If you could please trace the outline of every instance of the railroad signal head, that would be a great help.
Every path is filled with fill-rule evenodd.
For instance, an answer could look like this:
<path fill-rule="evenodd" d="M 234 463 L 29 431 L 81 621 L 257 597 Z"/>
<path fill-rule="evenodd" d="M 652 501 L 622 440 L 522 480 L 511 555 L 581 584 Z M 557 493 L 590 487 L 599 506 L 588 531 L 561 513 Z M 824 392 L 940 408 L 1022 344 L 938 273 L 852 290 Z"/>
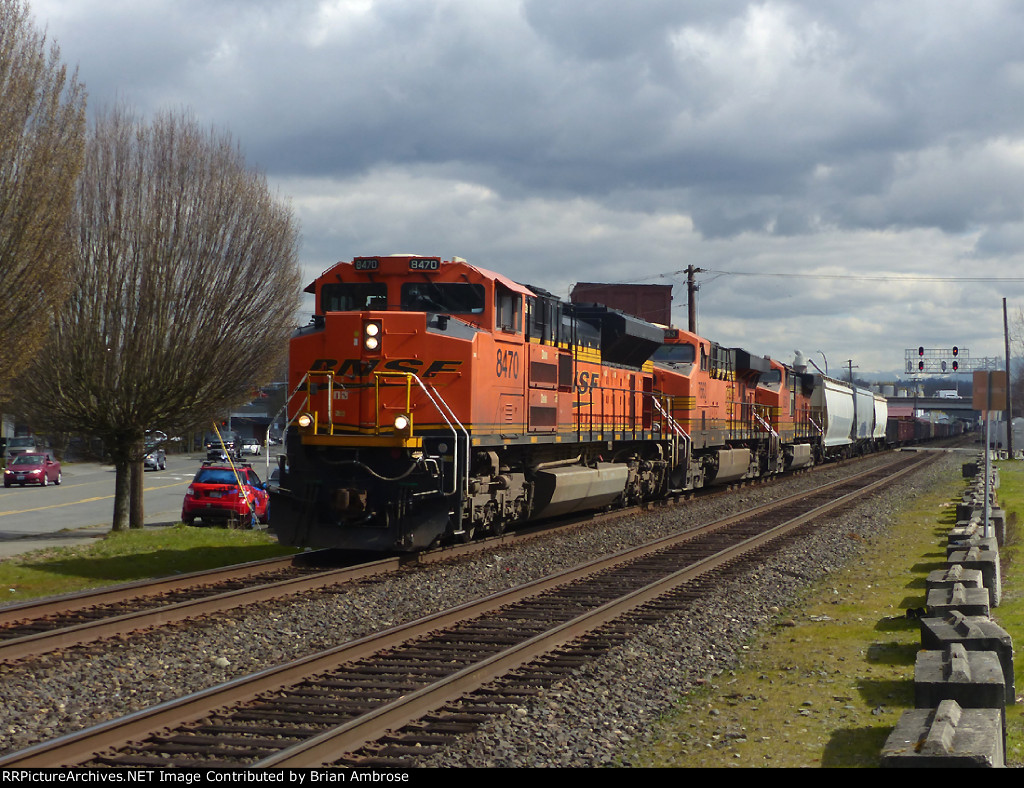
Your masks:
<path fill-rule="evenodd" d="M 955 357 L 957 356 L 959 351 L 957 346 L 953 346 L 952 351 L 953 356 Z"/>
<path fill-rule="evenodd" d="M 919 356 L 923 356 L 924 354 L 924 348 L 923 346 L 919 346 L 918 351 Z"/>
<path fill-rule="evenodd" d="M 919 361 L 918 366 L 919 371 L 923 371 L 924 367 L 924 363 L 923 361 Z"/>
<path fill-rule="evenodd" d="M 952 370 L 957 371 L 959 367 L 958 361 L 954 360 L 952 363 Z"/>

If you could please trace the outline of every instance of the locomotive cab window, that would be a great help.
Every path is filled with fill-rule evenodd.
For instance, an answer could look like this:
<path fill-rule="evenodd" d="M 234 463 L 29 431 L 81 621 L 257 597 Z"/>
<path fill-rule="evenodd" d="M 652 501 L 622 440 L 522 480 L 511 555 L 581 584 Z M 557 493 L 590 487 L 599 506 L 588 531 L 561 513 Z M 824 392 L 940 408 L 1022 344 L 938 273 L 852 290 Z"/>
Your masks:
<path fill-rule="evenodd" d="M 351 283 L 327 283 L 323 285 L 320 298 L 321 302 L 321 313 L 330 312 L 340 312 L 374 310 L 385 310 L 387 306 L 387 287 L 385 283 L 349 282 Z"/>
<path fill-rule="evenodd" d="M 401 287 L 401 310 L 408 311 L 453 314 L 479 314 L 484 311 L 486 294 L 482 284 L 424 281 L 403 283 Z"/>
<path fill-rule="evenodd" d="M 761 374 L 758 385 L 778 391 L 782 383 L 782 371 L 778 369 L 772 369 Z"/>
<path fill-rule="evenodd" d="M 663 344 L 656 350 L 652 356 L 652 360 L 656 362 L 679 364 L 693 364 L 696 357 L 696 348 L 691 344 L 686 343 L 684 344 Z"/>
<path fill-rule="evenodd" d="M 498 284 L 495 289 L 495 327 L 499 330 L 509 332 L 522 333 L 522 295 L 511 291 Z"/>

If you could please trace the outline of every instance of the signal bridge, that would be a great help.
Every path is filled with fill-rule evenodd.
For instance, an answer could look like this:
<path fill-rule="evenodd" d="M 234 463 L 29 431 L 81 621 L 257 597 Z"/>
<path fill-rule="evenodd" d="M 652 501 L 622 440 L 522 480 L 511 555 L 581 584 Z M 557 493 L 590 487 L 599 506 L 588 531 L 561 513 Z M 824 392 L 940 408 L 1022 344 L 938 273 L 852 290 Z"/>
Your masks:
<path fill-rule="evenodd" d="M 998 370 L 1001 359 L 997 357 L 970 357 L 970 350 L 954 346 L 950 348 L 928 348 L 920 347 L 905 350 L 905 369 L 907 374 L 968 374 L 978 371 Z"/>

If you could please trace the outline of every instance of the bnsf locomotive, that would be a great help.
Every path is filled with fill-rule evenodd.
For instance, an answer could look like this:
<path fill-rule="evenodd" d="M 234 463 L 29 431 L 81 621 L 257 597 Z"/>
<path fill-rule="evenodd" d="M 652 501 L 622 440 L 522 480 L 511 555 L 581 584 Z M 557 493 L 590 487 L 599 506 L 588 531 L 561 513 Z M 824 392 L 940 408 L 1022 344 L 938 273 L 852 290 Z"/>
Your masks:
<path fill-rule="evenodd" d="M 794 367 L 679 330 L 657 326 L 598 304 L 570 304 L 539 288 L 526 286 L 462 260 L 404 254 L 339 262 L 306 289 L 315 295 L 314 320 L 291 339 L 289 421 L 279 489 L 272 493 L 271 528 L 286 545 L 414 552 L 439 542 L 465 540 L 534 519 L 658 499 L 681 491 L 779 473 L 884 442 L 885 400 Z"/>

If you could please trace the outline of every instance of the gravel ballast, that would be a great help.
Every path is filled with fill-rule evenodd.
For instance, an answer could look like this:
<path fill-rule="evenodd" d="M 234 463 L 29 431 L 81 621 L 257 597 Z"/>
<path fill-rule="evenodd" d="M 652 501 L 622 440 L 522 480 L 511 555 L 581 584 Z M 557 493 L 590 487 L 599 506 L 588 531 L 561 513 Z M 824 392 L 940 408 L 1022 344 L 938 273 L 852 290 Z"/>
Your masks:
<path fill-rule="evenodd" d="M 734 493 L 594 525 L 455 563 L 406 571 L 373 582 L 250 607 L 209 618 L 200 625 L 179 625 L 47 656 L 5 668 L 0 694 L 0 752 L 9 752 L 291 660 L 578 564 L 584 558 L 615 552 L 651 538 L 695 526 L 851 473 L 845 468 L 832 468 L 769 485 L 743 488 Z M 882 536 L 893 513 L 919 491 L 958 476 L 961 458 L 952 454 L 832 518 L 832 525 L 799 542 L 785 555 L 758 567 L 702 609 L 639 632 L 635 638 L 542 692 L 536 701 L 491 721 L 425 765 L 486 767 L 557 766 L 583 767 L 621 764 L 625 749 L 671 706 L 676 696 L 735 664 L 746 646 L 772 619 L 773 609 L 787 605 L 801 589 L 801 579 L 812 581 L 859 554 L 864 540 Z"/>

